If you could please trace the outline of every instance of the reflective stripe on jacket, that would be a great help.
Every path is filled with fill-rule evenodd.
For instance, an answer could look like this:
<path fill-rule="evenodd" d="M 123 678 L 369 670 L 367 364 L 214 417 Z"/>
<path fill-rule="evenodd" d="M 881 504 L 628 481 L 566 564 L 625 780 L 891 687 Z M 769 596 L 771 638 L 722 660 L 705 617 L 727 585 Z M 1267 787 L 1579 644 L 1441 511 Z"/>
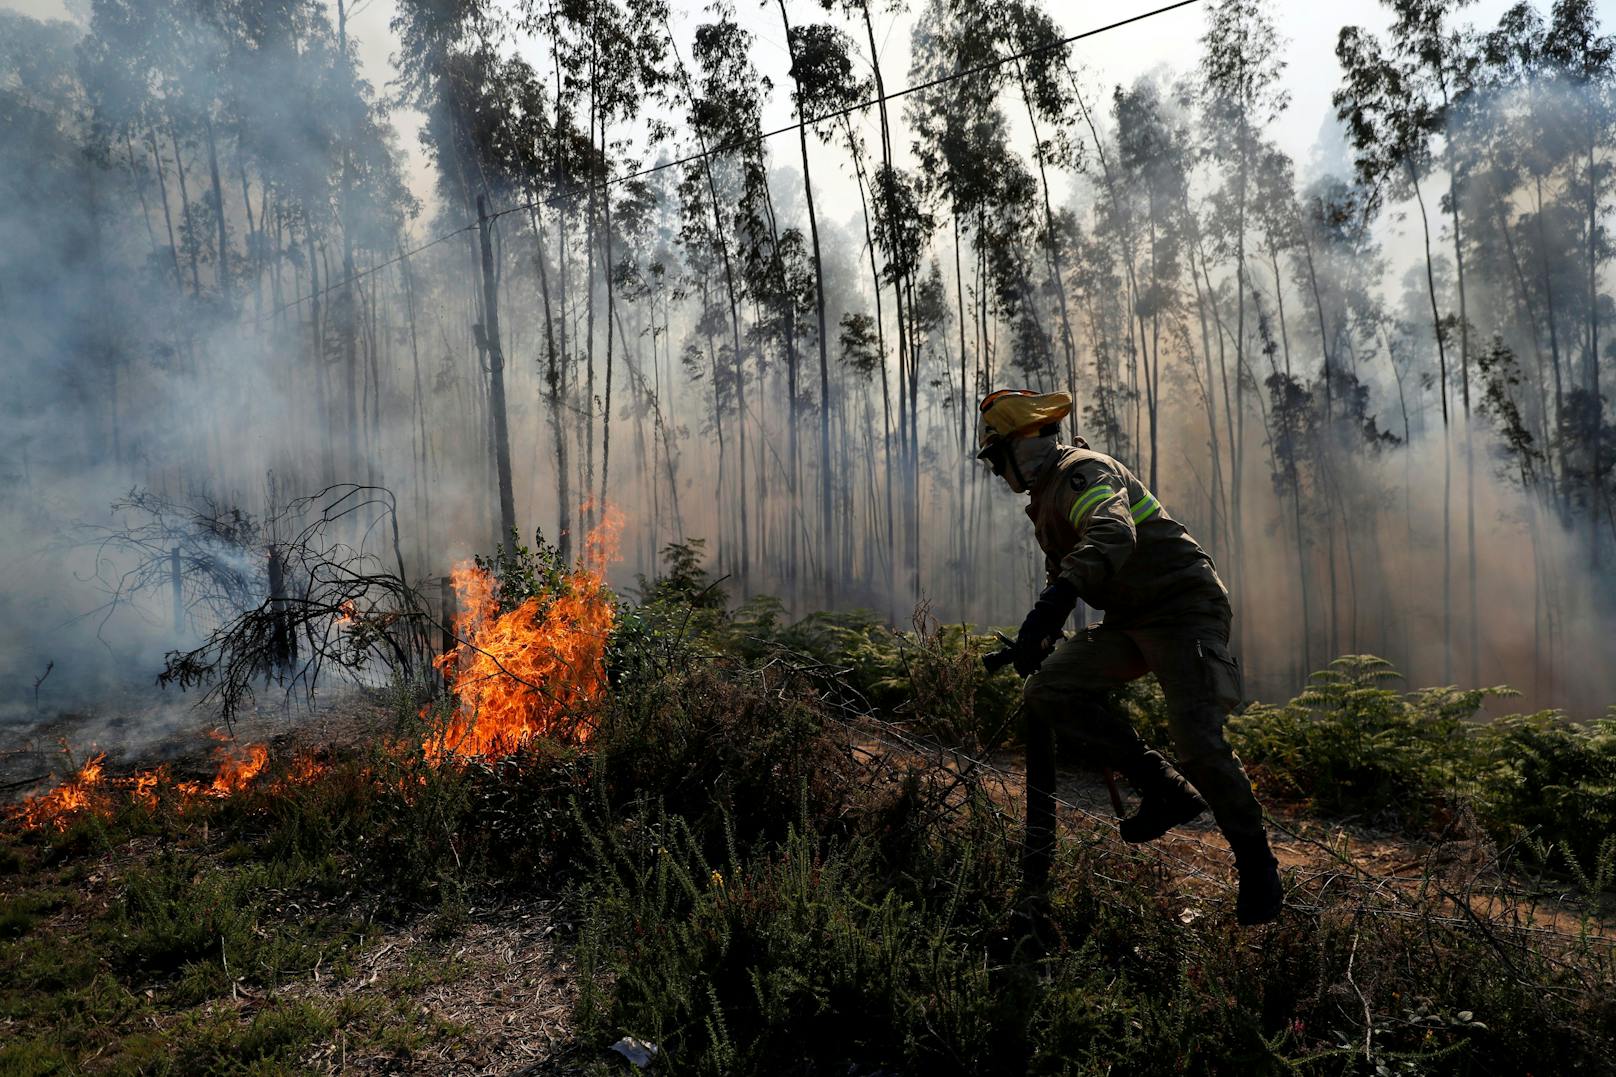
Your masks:
<path fill-rule="evenodd" d="M 1228 595 L 1209 556 L 1129 469 L 1110 456 L 1088 449 L 1061 445 L 1035 481 L 1027 511 L 1046 557 L 1049 580 L 1061 575 L 1073 584 L 1082 600 L 1105 611 L 1107 624 L 1143 624 L 1167 618 L 1201 614 L 1228 617 Z"/>

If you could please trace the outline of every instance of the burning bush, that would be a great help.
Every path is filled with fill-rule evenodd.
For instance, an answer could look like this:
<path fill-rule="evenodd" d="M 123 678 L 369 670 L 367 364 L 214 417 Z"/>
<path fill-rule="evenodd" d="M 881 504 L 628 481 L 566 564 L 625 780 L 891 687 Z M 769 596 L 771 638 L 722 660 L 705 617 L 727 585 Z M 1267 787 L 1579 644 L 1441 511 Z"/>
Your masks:
<path fill-rule="evenodd" d="M 449 722 L 436 725 L 424 746 L 428 758 L 496 758 L 510 754 L 537 735 L 581 743 L 590 737 L 606 685 L 605 654 L 616 616 L 615 598 L 605 581 L 605 565 L 615 557 L 623 515 L 610 507 L 586 540 L 586 554 L 578 566 L 564 566 L 556 549 L 539 541 L 533 550 L 521 546 L 511 555 L 462 563 L 451 575 L 459 609 L 453 625 L 458 644 L 434 662 L 449 683 L 456 705 Z"/>

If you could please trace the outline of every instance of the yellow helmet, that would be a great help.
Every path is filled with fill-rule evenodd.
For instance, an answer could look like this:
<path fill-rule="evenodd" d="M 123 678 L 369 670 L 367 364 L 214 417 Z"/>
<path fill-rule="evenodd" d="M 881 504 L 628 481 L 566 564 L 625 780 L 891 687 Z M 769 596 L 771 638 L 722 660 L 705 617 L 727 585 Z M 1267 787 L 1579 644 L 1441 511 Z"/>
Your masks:
<path fill-rule="evenodd" d="M 1044 428 L 1060 423 L 1072 410 L 1072 399 L 1067 393 L 1059 392 L 1040 394 L 1028 389 L 999 389 L 986 396 L 979 405 L 978 444 L 978 459 L 987 457 L 998 444 L 1020 437 L 1036 436 Z"/>

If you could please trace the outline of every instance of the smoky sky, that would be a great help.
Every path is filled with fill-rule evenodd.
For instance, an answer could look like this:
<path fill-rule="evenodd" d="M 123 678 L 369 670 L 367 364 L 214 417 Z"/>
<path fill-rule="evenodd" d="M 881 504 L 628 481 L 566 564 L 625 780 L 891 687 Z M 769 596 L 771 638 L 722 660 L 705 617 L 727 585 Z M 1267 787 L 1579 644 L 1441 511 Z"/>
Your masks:
<path fill-rule="evenodd" d="M 1390 204 L 1364 236 L 1269 254 L 1255 225 L 1245 286 L 1231 272 L 1225 173 L 1191 146 L 1206 123 L 1198 105 L 1177 101 L 1196 70 L 1205 17 L 1191 10 L 1074 55 L 1105 147 L 1122 169 L 1114 92 L 1150 88 L 1185 142 L 1181 162 L 1197 232 L 1175 217 L 1177 268 L 1165 317 L 1147 326 L 1131 311 L 1105 176 L 1093 147 L 1049 176 L 1048 195 L 1065 228 L 1069 310 L 1059 310 L 1040 240 L 1041 195 L 1006 239 L 980 240 L 992 222 L 939 215 L 906 303 L 932 297 L 935 318 L 919 337 L 913 470 L 895 464 L 898 326 L 894 291 L 872 286 L 867 197 L 843 140 L 811 147 L 826 308 L 830 447 L 821 446 L 820 340 L 812 301 L 783 321 L 760 286 L 742 288 L 732 311 L 720 252 L 740 257 L 746 236 L 695 250 L 679 187 L 690 171 L 669 169 L 619 201 L 611 308 L 581 208 L 507 214 L 493 227 L 517 518 L 521 534 L 577 532 L 611 458 L 606 496 L 629 516 L 614 583 L 629 592 L 666 543 L 699 536 L 734 600 L 774 592 L 796 616 L 821 606 L 869 608 L 902 627 L 920 599 L 943 621 L 1014 625 L 1041 585 L 1042 564 L 1019 500 L 973 466 L 961 422 L 983 381 L 1067 388 L 1060 366 L 1036 367 L 1037 347 L 1058 356 L 1061 317 L 1074 326 L 1076 430 L 1144 474 L 1143 399 L 1104 395 L 1137 385 L 1129 365 L 1147 337 L 1160 363 L 1156 493 L 1204 541 L 1230 582 L 1253 693 L 1275 699 L 1340 652 L 1385 652 L 1418 684 L 1470 681 L 1466 639 L 1474 623 L 1483 682 L 1515 684 L 1536 704 L 1596 714 L 1616 692 L 1602 657 L 1611 622 L 1607 578 L 1588 559 L 1585 514 L 1523 482 L 1477 372 L 1468 424 L 1452 385 L 1444 437 L 1419 222 L 1407 196 Z M 378 483 L 397 494 L 407 572 L 425 582 L 498 539 L 480 274 L 473 209 L 446 193 L 444 156 L 417 143 L 432 119 L 394 100 L 390 6 L 373 3 L 351 20 L 364 93 L 268 65 L 251 73 L 175 57 L 176 83 L 116 131 L 82 81 L 90 24 L 3 13 L 0 209 L 0 375 L 6 387 L 0 445 L 0 685 L 10 714 L 32 713 L 34 680 L 51 664 L 49 705 L 66 708 L 150 685 L 167 651 L 192 645 L 215 624 L 205 612 L 174 621 L 171 592 L 154 585 L 106 605 L 139 556 L 103 539 L 132 518 L 111 508 L 132 491 L 154 492 L 174 506 L 229 506 L 257 519 L 332 482 Z M 1275 6 L 1293 101 L 1271 137 L 1293 160 L 1297 198 L 1350 179 L 1338 125 L 1319 122 L 1339 77 L 1327 45 L 1346 19 L 1384 27 L 1378 7 L 1362 2 L 1326 12 Z M 1476 355 L 1497 335 L 1513 348 L 1525 425 L 1546 431 L 1547 334 L 1526 334 L 1536 277 L 1517 287 L 1507 260 L 1476 257 L 1468 283 Z M 1338 448 L 1305 465 L 1305 506 L 1282 479 L 1271 376 L 1287 368 L 1312 393 L 1327 352 L 1362 400 L 1326 434 Z M 802 164 L 792 137 L 765 147 L 772 248 L 810 243 Z M 748 8 L 753 63 L 776 83 L 758 126 L 791 120 L 779 27 Z M 316 4 L 295 50 L 303 73 L 333 70 L 333 13 Z M 1038 184 L 1024 108 L 1000 88 L 1007 153 Z M 909 81 L 912 15 L 882 24 L 888 83 Z M 1457 311 L 1451 235 L 1436 221 L 1431 272 L 1444 311 Z M 860 315 L 881 330 L 886 370 L 857 366 L 847 326 Z M 1577 381 L 1575 263 L 1559 291 L 1567 381 Z M 218 545 L 262 596 L 266 536 Z M 835 548 L 820 548 L 820 460 L 831 461 Z M 1248 369 L 1208 381 L 1209 356 L 1232 357 L 1242 315 Z M 566 335 L 560 407 L 552 397 L 547 356 L 558 330 Z M 1234 456 L 1242 457 L 1239 542 L 1227 527 Z M 739 167 L 722 161 L 723 212 L 745 197 Z M 621 151 L 642 166 L 689 148 L 677 142 Z M 911 119 L 894 109 L 900 165 L 913 165 Z M 1470 618 L 1468 508 L 1474 498 L 1477 603 Z M 563 423 L 570 504 L 560 504 L 556 422 Z M 1551 202 L 1574 195 L 1570 165 L 1550 181 Z M 1543 241 L 1575 256 L 1575 221 Z M 991 274 L 1019 271 L 1025 295 L 997 290 Z M 1529 223 L 1527 195 L 1519 185 L 1505 211 Z M 1489 26 L 1499 4 L 1467 7 L 1464 18 Z M 1444 178 L 1432 173 L 1420 189 L 1439 206 Z M 857 127 L 870 154 L 877 120 L 866 114 Z M 646 126 L 624 119 L 614 133 L 632 143 Z M 1149 207 L 1132 191 L 1129 211 L 1143 229 Z M 830 594 L 815 583 L 827 562 L 836 569 Z M 494 202 L 508 208 L 525 192 L 508 186 Z M 680 35 L 705 16 L 679 11 Z"/>

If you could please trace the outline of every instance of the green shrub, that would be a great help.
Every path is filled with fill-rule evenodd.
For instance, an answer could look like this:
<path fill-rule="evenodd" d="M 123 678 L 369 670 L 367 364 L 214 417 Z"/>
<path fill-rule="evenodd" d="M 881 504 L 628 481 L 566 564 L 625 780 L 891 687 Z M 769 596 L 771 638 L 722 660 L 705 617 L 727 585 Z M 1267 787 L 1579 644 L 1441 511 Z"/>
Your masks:
<path fill-rule="evenodd" d="M 191 1003 L 228 990 L 232 976 L 272 987 L 288 974 L 300 974 L 337 954 L 363 930 L 357 922 L 363 910 L 350 908 L 340 915 L 309 915 L 276 908 L 311 877 L 305 865 L 252 863 L 229 869 L 182 853 L 166 852 L 130 872 L 110 918 L 102 926 L 102 938 L 115 965 L 130 976 L 162 979 L 178 974 L 183 998 Z"/>
<path fill-rule="evenodd" d="M 1465 691 L 1441 687 L 1405 694 L 1386 686 L 1399 676 L 1384 660 L 1370 656 L 1344 656 L 1312 676 L 1309 688 L 1284 705 L 1253 704 L 1229 721 L 1226 736 L 1269 793 L 1331 815 L 1352 815 L 1380 822 L 1425 823 L 1442 803 L 1468 791 L 1477 766 L 1470 722 L 1487 699 L 1513 694 L 1506 688 L 1488 688 Z"/>
<path fill-rule="evenodd" d="M 1548 867 L 1577 876 L 1591 892 L 1609 889 L 1616 876 L 1616 716 L 1581 725 L 1554 711 L 1477 721 L 1485 700 L 1513 695 L 1508 688 L 1433 688 L 1401 694 L 1386 685 L 1398 676 L 1383 659 L 1347 655 L 1313 676 L 1310 687 L 1290 702 L 1277 705 L 1255 703 L 1229 721 L 1226 734 L 1265 796 L 1319 813 L 1422 828 L 1448 817 L 1460 803 L 1470 805 L 1498 841 L 1520 842 Z M 1147 725 L 1156 708 L 1143 707 Z"/>
<path fill-rule="evenodd" d="M 581 968 L 613 973 L 610 996 L 586 982 L 582 1018 L 602 1036 L 626 1031 L 664 1046 L 673 1073 L 850 1072 L 852 1068 L 897 1067 L 911 1073 L 963 1049 L 982 1067 L 990 1063 L 1003 1021 L 986 1016 L 1013 1005 L 964 939 L 980 932 L 981 905 L 964 914 L 971 890 L 985 876 L 968 863 L 956 863 L 952 878 L 927 880 L 924 895 L 891 880 L 873 842 L 816 837 L 802 814 L 780 842 L 749 848 L 733 840 L 723 860 L 710 860 L 682 819 L 659 814 L 599 832 L 580 949 Z"/>
<path fill-rule="evenodd" d="M 782 838 L 806 787 L 818 818 L 841 818 L 857 808 L 857 779 L 862 773 L 851 752 L 852 731 L 835 720 L 834 714 L 804 679 L 784 669 L 753 673 L 716 661 L 701 661 L 641 692 L 616 696 L 593 743 L 597 785 L 594 792 L 608 808 L 623 808 L 647 797 L 661 801 L 670 813 L 687 819 L 715 856 L 720 849 L 725 818 L 746 837 Z"/>
<path fill-rule="evenodd" d="M 168 1072 L 203 1076 L 283 1074 L 301 1069 L 315 1047 L 336 1031 L 336 1019 L 314 1002 L 302 1001 L 274 1001 L 258 1012 L 244 1025 L 227 1013 L 211 1020 L 192 1021 L 175 1035 L 179 1045 Z"/>
<path fill-rule="evenodd" d="M 1583 875 L 1589 890 L 1608 890 L 1616 879 L 1610 872 L 1616 859 L 1616 715 L 1585 724 L 1570 723 L 1559 712 L 1542 712 L 1527 716 L 1510 716 L 1476 731 L 1480 768 L 1473 785 L 1482 816 L 1503 840 L 1527 835 L 1543 853 L 1543 860 Z"/>

